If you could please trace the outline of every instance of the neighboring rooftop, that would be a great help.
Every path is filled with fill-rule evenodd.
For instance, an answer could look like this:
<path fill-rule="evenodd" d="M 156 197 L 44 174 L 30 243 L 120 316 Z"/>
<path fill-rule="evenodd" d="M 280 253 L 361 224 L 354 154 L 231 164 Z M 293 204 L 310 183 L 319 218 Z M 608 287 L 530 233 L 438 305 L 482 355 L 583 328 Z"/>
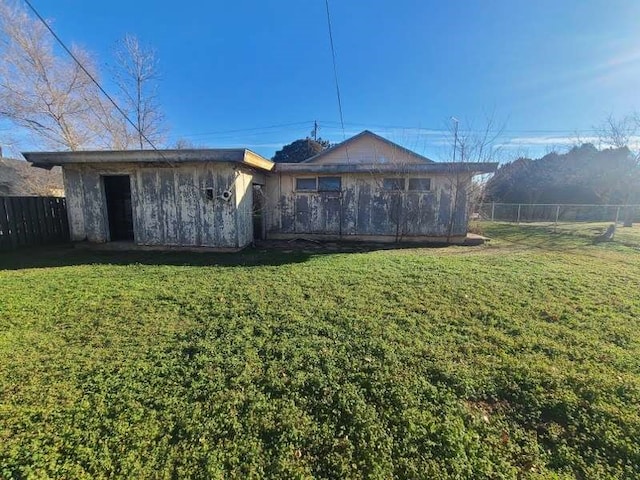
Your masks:
<path fill-rule="evenodd" d="M 40 169 L 33 168 L 27 161 L 0 157 L 0 195 L 5 196 L 31 196 L 35 195 L 52 196 L 62 196 L 64 192 L 61 168 L 57 167 L 47 171 Z"/>

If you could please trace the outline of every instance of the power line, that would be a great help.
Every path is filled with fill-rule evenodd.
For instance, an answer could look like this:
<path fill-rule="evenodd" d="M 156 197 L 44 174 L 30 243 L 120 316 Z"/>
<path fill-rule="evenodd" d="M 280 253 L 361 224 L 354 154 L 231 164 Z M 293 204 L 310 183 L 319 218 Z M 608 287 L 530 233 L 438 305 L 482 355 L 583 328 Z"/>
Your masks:
<path fill-rule="evenodd" d="M 346 140 L 346 136 L 344 130 L 344 123 L 340 91 L 337 71 L 335 51 L 332 33 L 331 19 L 330 15 L 329 4 L 329 0 L 325 0 L 326 9 L 329 35 L 333 66 L 335 84 L 336 88 L 337 97 L 340 119 L 342 127 L 344 140 Z"/>
<path fill-rule="evenodd" d="M 592 128 L 586 129 L 507 129 L 501 130 L 502 133 L 523 134 L 566 134 L 573 135 L 583 133 L 599 133 L 599 129 Z M 417 130 L 435 134 L 448 133 L 446 129 L 432 127 L 401 125 L 386 125 L 351 122 L 345 122 L 344 125 L 349 126 L 374 128 L 406 130 Z M 342 128 L 340 122 L 328 120 L 319 120 L 324 124 L 330 124 L 324 127 L 331 129 Z M 465 132 L 473 133 L 476 132 L 485 132 L 481 129 L 464 129 Z M 339 126 L 331 126 L 332 123 Z"/>
<path fill-rule="evenodd" d="M 172 166 L 171 162 L 169 162 L 155 145 L 129 117 L 106 91 L 89 71 L 84 66 L 60 38 L 30 2 L 29 0 L 23 0 L 40 21 L 52 35 L 59 44 L 69 55 L 80 68 L 105 96 L 116 109 L 139 134 L 152 148 L 154 150 L 160 154 L 163 159 Z"/>
<path fill-rule="evenodd" d="M 234 133 L 241 133 L 255 131 L 265 131 L 280 128 L 295 126 L 307 125 L 313 121 L 308 119 L 308 121 L 287 123 L 283 124 L 272 125 L 260 127 L 255 127 L 243 129 L 238 129 L 222 131 L 205 132 L 190 134 L 181 135 L 184 137 L 211 136 L 229 134 Z"/>

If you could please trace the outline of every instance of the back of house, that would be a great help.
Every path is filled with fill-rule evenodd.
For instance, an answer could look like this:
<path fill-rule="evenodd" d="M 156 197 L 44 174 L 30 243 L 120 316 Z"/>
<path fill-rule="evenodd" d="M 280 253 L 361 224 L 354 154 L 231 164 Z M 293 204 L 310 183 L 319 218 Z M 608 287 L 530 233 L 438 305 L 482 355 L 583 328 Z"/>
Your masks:
<path fill-rule="evenodd" d="M 23 154 L 34 166 L 49 168 L 59 165 L 63 170 L 71 237 L 73 241 L 106 242 L 120 241 L 150 246 L 204 247 L 225 250 L 241 249 L 252 243 L 255 238 L 278 239 L 304 238 L 324 240 L 411 241 L 464 242 L 467 231 L 467 193 L 473 174 L 493 172 L 497 164 L 440 163 L 432 161 L 369 131 L 365 131 L 301 163 L 274 163 L 246 149 L 215 149 L 144 151 L 34 152 Z"/>

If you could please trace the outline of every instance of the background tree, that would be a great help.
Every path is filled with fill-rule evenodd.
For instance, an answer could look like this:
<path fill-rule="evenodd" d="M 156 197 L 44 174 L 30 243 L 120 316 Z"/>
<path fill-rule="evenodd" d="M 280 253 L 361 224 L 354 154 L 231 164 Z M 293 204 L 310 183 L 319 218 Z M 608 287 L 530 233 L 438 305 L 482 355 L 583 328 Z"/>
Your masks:
<path fill-rule="evenodd" d="M 629 149 L 629 162 L 620 169 L 613 171 L 625 193 L 623 203 L 627 205 L 640 203 L 640 150 L 638 134 L 640 130 L 640 113 L 636 112 L 620 118 L 609 116 L 596 130 L 600 141 L 604 146 Z M 624 227 L 632 226 L 635 210 L 627 207 L 624 218 Z"/>
<path fill-rule="evenodd" d="M 0 0 L 0 116 L 29 131 L 49 146 L 73 150 L 95 142 L 95 133 L 92 129 L 92 102 L 87 100 L 95 97 L 95 90 L 90 79 L 74 62 L 61 59 L 55 55 L 50 34 L 43 25 L 29 16 L 14 4 Z M 93 64 L 86 53 L 74 46 L 73 52 L 86 64 L 87 68 L 93 70 Z"/>
<path fill-rule="evenodd" d="M 473 123 L 468 122 L 460 128 L 459 121 L 453 117 L 449 128 L 450 148 L 450 154 L 446 160 L 452 163 L 447 176 L 451 198 L 451 213 L 447 229 L 447 241 L 450 242 L 457 220 L 455 213 L 463 203 L 469 219 L 469 214 L 479 204 L 483 202 L 485 187 L 490 175 L 486 175 L 474 178 L 472 171 L 462 167 L 462 163 L 481 163 L 498 161 L 502 153 L 498 140 L 504 129 L 504 125 L 497 125 L 494 114 L 486 115 L 482 128 L 475 129 Z"/>
<path fill-rule="evenodd" d="M 0 0 L 0 119 L 4 119 L 30 133 L 35 141 L 48 148 L 74 150 L 90 148 L 124 149 L 139 146 L 137 132 L 133 131 L 119 112 L 103 95 L 91 79 L 76 62 L 58 54 L 54 48 L 52 36 L 40 21 L 30 16 L 18 3 L 7 0 Z M 127 90 L 140 106 L 139 124 L 155 139 L 157 111 L 153 109 L 155 98 L 147 100 L 150 90 L 147 86 L 150 71 L 155 72 L 155 56 L 150 59 L 145 48 L 136 52 L 131 42 L 131 50 L 124 49 L 121 58 L 124 63 L 125 54 L 140 56 L 130 64 L 142 65 L 141 85 L 140 89 Z M 95 63 L 89 54 L 73 45 L 71 51 L 94 78 L 99 78 Z M 122 67 L 120 76 L 124 78 L 126 70 Z"/>
<path fill-rule="evenodd" d="M 115 80 L 119 87 L 124 101 L 123 107 L 137 127 L 137 131 L 127 128 L 130 133 L 127 138 L 132 137 L 136 139 L 136 144 L 140 149 L 151 148 L 144 136 L 155 144 L 163 142 L 166 131 L 164 124 L 164 116 L 157 99 L 157 82 L 159 78 L 158 62 L 155 50 L 142 44 L 135 35 L 127 34 L 118 45 L 115 55 L 116 61 L 116 66 L 114 74 Z"/>
<path fill-rule="evenodd" d="M 633 156 L 627 147 L 598 149 L 591 144 L 584 144 L 565 153 L 552 152 L 538 159 L 520 158 L 514 161 L 501 165 L 496 173 L 488 182 L 486 188 L 486 196 L 490 201 L 509 203 L 575 204 L 624 204 L 627 192 L 626 187 L 620 181 L 620 175 L 633 169 Z"/>
<path fill-rule="evenodd" d="M 272 159 L 275 163 L 298 163 L 318 154 L 331 146 L 328 141 L 319 138 L 315 140 L 308 137 L 307 138 L 297 140 L 285 146 L 276 152 Z"/>

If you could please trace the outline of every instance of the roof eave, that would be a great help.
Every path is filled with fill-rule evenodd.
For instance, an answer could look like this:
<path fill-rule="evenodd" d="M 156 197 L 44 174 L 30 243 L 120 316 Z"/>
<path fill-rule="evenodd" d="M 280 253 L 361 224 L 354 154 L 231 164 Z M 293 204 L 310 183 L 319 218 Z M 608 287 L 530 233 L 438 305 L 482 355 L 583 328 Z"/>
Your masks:
<path fill-rule="evenodd" d="M 172 166 L 174 163 L 207 162 L 232 163 L 243 164 L 256 169 L 269 171 L 273 169 L 274 163 L 247 149 L 192 149 L 188 150 L 162 150 L 156 151 L 150 150 L 102 151 L 47 152 L 23 152 L 23 156 L 34 166 L 41 168 L 50 168 L 57 165 L 86 164 L 111 164 L 132 163 L 136 164 L 157 163 L 166 163 Z"/>
<path fill-rule="evenodd" d="M 477 163 L 473 162 L 466 163 L 456 162 L 452 163 L 436 162 L 421 164 L 407 164 L 399 165 L 391 163 L 389 164 L 310 164 L 302 162 L 300 163 L 278 163 L 274 171 L 284 173 L 367 173 L 376 174 L 380 173 L 399 174 L 422 173 L 445 174 L 450 174 L 467 172 L 475 175 L 491 173 L 497 169 L 498 163 L 488 162 Z"/>

